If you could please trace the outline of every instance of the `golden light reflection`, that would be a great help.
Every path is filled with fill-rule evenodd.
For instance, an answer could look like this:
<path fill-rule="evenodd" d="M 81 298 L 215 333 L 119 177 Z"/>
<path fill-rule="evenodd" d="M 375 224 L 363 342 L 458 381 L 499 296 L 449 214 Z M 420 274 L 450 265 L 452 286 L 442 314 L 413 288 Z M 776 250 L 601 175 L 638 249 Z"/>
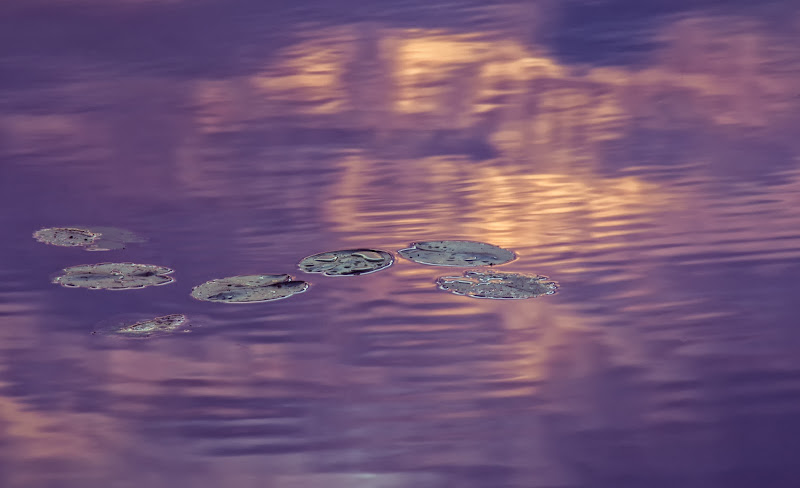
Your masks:
<path fill-rule="evenodd" d="M 26 403 L 26 396 L 0 395 L 0 436 L 4 439 L 2 451 L 6 465 L 14 465 L 35 467 L 38 463 L 69 462 L 75 469 L 101 471 L 107 468 L 108 458 L 104 455 L 115 451 L 119 446 L 116 427 L 105 415 L 93 412 L 50 410 L 41 411 L 36 406 Z M 13 324 L 17 327 L 0 329 L 0 341 L 7 349 L 0 348 L 0 358 L 4 358 L 9 350 L 23 350 L 39 343 L 38 330 L 34 313 L 14 314 Z M 46 480 L 53 482 L 56 476 L 46 470 L 32 469 L 20 469 L 4 475 L 3 480 L 17 486 L 32 486 Z M 11 391 L 16 385 L 0 379 L 0 390 Z M 0 378 L 9 377 L 9 366 L 0 363 Z"/>
<path fill-rule="evenodd" d="M 102 463 L 102 459 L 92 457 L 109 446 L 101 440 L 106 434 L 93 436 L 83 435 L 88 432 L 104 433 L 109 432 L 110 426 L 108 420 L 101 415 L 88 413 L 80 413 L 60 414 L 54 417 L 31 409 L 8 397 L 0 396 L 0 421 L 7 426 L 3 431 L 4 439 L 13 439 L 16 446 L 14 452 L 7 453 L 21 460 L 45 460 L 74 458 L 75 453 L 85 453 L 80 462 L 98 465 Z"/>
<path fill-rule="evenodd" d="M 653 54 L 654 63 L 645 68 L 568 66 L 548 55 L 544 49 L 503 38 L 502 32 L 457 33 L 444 30 L 369 28 L 350 26 L 322 29 L 284 50 L 270 67 L 248 78 L 252 101 L 274 114 L 344 114 L 355 107 L 365 108 L 361 100 L 367 93 L 375 102 L 377 80 L 386 86 L 377 92 L 381 111 L 388 110 L 387 118 L 372 120 L 383 128 L 468 128 L 485 122 L 489 114 L 496 121 L 488 139 L 507 155 L 530 154 L 532 144 L 591 149 L 593 144 L 624 137 L 633 124 L 663 128 L 704 116 L 711 124 L 752 126 L 773 123 L 792 112 L 793 72 L 773 69 L 770 62 L 791 55 L 757 25 L 734 18 L 722 20 L 698 18 L 678 21 L 664 29 L 659 36 L 665 47 Z M 364 121 L 358 118 L 348 121 L 339 119 L 334 123 L 353 126 Z M 681 110 L 673 103 L 665 104 L 661 100 L 679 98 Z"/>
<path fill-rule="evenodd" d="M 491 44 L 480 40 L 475 35 L 458 35 L 443 31 L 428 31 L 421 29 L 412 29 L 404 31 L 393 31 L 387 34 L 393 40 L 394 50 L 391 54 L 393 74 L 392 78 L 397 87 L 394 99 L 394 110 L 399 113 L 418 114 L 445 115 L 452 110 L 453 103 L 470 105 L 470 93 L 458 93 L 460 88 L 472 91 L 467 83 L 458 84 L 458 79 L 468 78 L 475 75 L 463 69 L 475 66 L 476 59 L 484 59 L 490 55 Z M 466 101 L 459 95 L 466 95 Z"/>
<path fill-rule="evenodd" d="M 354 59 L 356 40 L 350 27 L 326 29 L 323 35 L 313 34 L 309 39 L 299 42 L 281 52 L 276 63 L 254 75 L 247 77 L 250 88 L 251 102 L 263 104 L 262 108 L 274 114 L 287 113 L 310 115 L 339 114 L 348 108 L 348 102 L 345 98 L 346 75 L 347 63 Z"/>
<path fill-rule="evenodd" d="M 624 172 L 609 176 L 602 171 L 605 146 L 639 129 L 668 130 L 700 126 L 711 130 L 766 128 L 776 133 L 791 128 L 800 107 L 796 92 L 797 54 L 761 26 L 743 20 L 695 18 L 675 21 L 659 34 L 665 45 L 653 54 L 647 68 L 567 66 L 540 46 L 526 45 L 499 32 L 456 32 L 439 29 L 398 29 L 355 25 L 306 31 L 253 75 L 189 81 L 185 95 L 195 109 L 166 164 L 178 174 L 177 182 L 206 196 L 227 196 L 241 190 L 227 175 L 225 156 L 205 147 L 203 136 L 223 132 L 268 131 L 286 119 L 298 127 L 374 131 L 378 147 L 387 140 L 406 152 L 399 156 L 364 147 L 348 148 L 335 161 L 339 172 L 322 193 L 321 220 L 348 245 L 400 249 L 414 240 L 445 237 L 486 241 L 520 251 L 521 259 L 512 265 L 527 271 L 558 268 L 559 278 L 618 269 L 613 262 L 648 261 L 635 271 L 641 287 L 607 294 L 625 303 L 619 313 L 647 313 L 659 305 L 638 298 L 663 294 L 661 309 L 697 304 L 669 294 L 669 285 L 648 274 L 668 261 L 674 265 L 798 258 L 800 238 L 794 230 L 800 220 L 800 174 L 787 175 L 786 182 L 770 188 L 770 200 L 736 200 L 717 206 L 701 205 L 710 189 L 690 183 L 704 175 L 665 183 Z M 491 313 L 499 322 L 486 324 L 487 330 L 501 329 L 507 335 L 487 349 L 499 353 L 472 373 L 486 382 L 516 380 L 521 386 L 497 389 L 496 396 L 533 395 L 552 374 L 556 362 L 582 359 L 570 346 L 602 320 L 559 304 L 558 295 L 521 303 L 477 301 L 435 292 L 433 281 L 443 271 L 401 262 L 390 273 L 370 275 L 368 283 L 330 292 L 334 309 L 349 307 L 353 296 L 392 303 L 366 307 L 349 333 L 362 336 L 382 332 L 415 332 L 421 335 L 395 344 L 408 347 L 426 344 L 425 333 L 462 330 L 460 320 Z M 292 380 L 300 361 L 288 356 L 286 344 L 237 344 L 219 340 L 202 361 L 172 356 L 169 347 L 109 352 L 110 393 L 142 399 L 169 393 L 169 378 L 250 378 Z M 70 456 L 70 452 L 101 452 L 97 445 L 64 426 L 103 422 L 88 414 L 61 414 L 55 421 L 7 397 L 0 397 L 0 417 L 23 456 Z M 16 153 L 35 147 L 115 147 L 105 125 L 90 115 L 0 115 L 0 127 Z M 377 386 L 391 380 L 392 367 L 366 367 L 337 364 L 313 371 L 320 381 Z M 620 363 L 647 363 L 642 340 L 623 330 L 602 331 Z M 495 153 L 479 158 L 437 150 L 437 131 L 456 132 L 459 141 L 485 141 Z M 192 393 L 234 399 L 250 393 L 245 385 L 212 381 L 192 388 Z M 600 276 L 593 284 L 613 285 L 633 280 L 629 273 Z M 142 413 L 153 407 L 140 401 L 120 405 L 124 413 Z M 431 366 L 429 372 L 453 373 L 463 364 Z M 710 310 L 705 315 L 685 316 L 686 320 L 726 317 L 725 312 Z M 381 323 L 381 312 L 408 319 L 397 323 Z M 430 417 L 471 415 L 462 411 L 436 411 Z M 410 311 L 419 310 L 419 317 L 438 319 L 438 323 L 418 323 Z M 464 330 L 467 339 L 482 338 L 485 330 Z M 589 360 L 575 363 L 575 371 L 592 369 Z M 387 356 L 393 354 L 391 339 L 381 339 Z M 679 161 L 691 168 L 702 166 L 695 161 Z M 463 391 L 450 395 L 463 401 Z M 649 235 L 641 229 L 661 229 Z"/>
<path fill-rule="evenodd" d="M 579 175 L 541 174 L 512 174 L 490 165 L 479 165 L 455 158 L 421 158 L 399 161 L 392 165 L 371 167 L 367 159 L 353 154 L 341 160 L 342 176 L 332 188 L 326 215 L 337 231 L 341 231 L 347 241 L 360 242 L 374 233 L 375 222 L 380 222 L 381 233 L 391 241 L 404 245 L 400 239 L 415 240 L 444 235 L 467 239 L 488 241 L 515 249 L 545 248 L 551 250 L 558 246 L 559 252 L 580 250 L 587 251 L 586 245 L 599 249 L 609 244 L 602 239 L 615 234 L 611 227 L 623 226 L 623 230 L 615 231 L 622 235 L 631 233 L 624 226 L 654 223 L 665 206 L 680 205 L 680 201 L 654 184 L 635 177 L 601 178 Z M 390 178 L 392 186 L 379 185 L 376 180 Z M 465 174 L 463 166 L 472 166 L 470 173 Z M 379 206 L 369 204 L 377 201 L 384 202 Z"/>
<path fill-rule="evenodd" d="M 769 34 L 747 20 L 698 18 L 677 21 L 658 34 L 665 46 L 655 52 L 648 68 L 564 66 L 540 47 L 503 38 L 500 32 L 456 33 L 440 29 L 393 29 L 358 25 L 329 28 L 299 35 L 301 40 L 280 52 L 275 62 L 257 74 L 240 79 L 214 82 L 207 93 L 197 91 L 201 127 L 228 129 L 267 113 L 271 116 L 339 116 L 307 120 L 313 126 L 396 131 L 399 144 L 413 147 L 419 141 L 437 141 L 425 131 L 460 130 L 466 140 L 474 136 L 485 138 L 498 153 L 484 165 L 457 155 L 385 159 L 357 148 L 338 162 L 344 170 L 331 189 L 324 212 L 333 229 L 362 241 L 376 222 L 390 222 L 397 235 L 444 234 L 487 239 L 506 245 L 518 244 L 562 246 L 571 239 L 598 240 L 598 246 L 616 246 L 613 237 L 624 238 L 628 231 L 614 228 L 652 224 L 652 210 L 671 205 L 679 212 L 686 205 L 670 193 L 635 176 L 603 179 L 592 169 L 603 165 L 603 144 L 623 138 L 636 128 L 671 129 L 699 121 L 722 126 L 774 126 L 786 121 L 794 109 L 792 71 L 782 74 L 771 67 L 771 60 L 788 55 Z M 371 194 L 376 179 L 392 174 L 393 184 Z M 582 214 L 581 219 L 565 225 L 564 216 Z M 409 212 L 410 201 L 419 202 L 417 213 Z M 371 110 L 380 116 L 355 116 Z M 230 103 L 244 96 L 246 104 Z M 376 103 L 364 105 L 364 95 Z M 231 108 L 246 105 L 241 114 Z"/>

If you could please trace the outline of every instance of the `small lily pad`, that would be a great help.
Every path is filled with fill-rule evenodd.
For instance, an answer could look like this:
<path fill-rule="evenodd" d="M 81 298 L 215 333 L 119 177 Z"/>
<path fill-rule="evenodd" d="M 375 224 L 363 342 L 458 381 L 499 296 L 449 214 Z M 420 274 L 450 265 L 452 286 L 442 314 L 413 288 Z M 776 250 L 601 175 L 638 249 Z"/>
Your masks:
<path fill-rule="evenodd" d="M 157 335 L 166 335 L 177 332 L 190 332 L 187 316 L 182 314 L 172 314 L 163 316 L 138 320 L 116 320 L 110 325 L 103 326 L 100 330 L 92 333 L 99 333 L 103 335 L 118 335 L 137 338 L 145 338 Z"/>
<path fill-rule="evenodd" d="M 63 269 L 64 273 L 54 278 L 52 282 L 67 287 L 77 287 L 93 289 L 107 289 L 112 290 L 135 289 L 172 283 L 174 279 L 168 275 L 174 272 L 171 268 L 153 265 L 129 263 L 101 263 L 97 264 L 75 266 Z"/>
<path fill-rule="evenodd" d="M 445 276 L 437 279 L 437 284 L 440 289 L 449 291 L 455 294 L 478 298 L 509 299 L 520 299 L 533 298 L 543 295 L 550 295 L 555 293 L 557 289 L 557 284 L 550 281 L 544 276 L 502 272 L 488 272 L 468 271 L 462 276 Z"/>
<path fill-rule="evenodd" d="M 128 243 L 138 243 L 145 242 L 145 239 L 130 231 L 113 227 L 76 227 L 64 227 L 44 228 L 35 232 L 33 236 L 37 241 L 51 245 L 66 247 L 82 247 L 88 251 L 105 251 L 125 248 Z"/>
<path fill-rule="evenodd" d="M 300 261 L 299 268 L 303 271 L 309 273 L 321 273 L 327 276 L 348 276 L 365 274 L 375 272 L 387 268 L 393 264 L 393 257 L 389 252 L 369 249 L 353 249 L 349 250 L 342 250 L 320 253 L 309 256 Z"/>
<path fill-rule="evenodd" d="M 93 244 L 100 237 L 99 233 L 91 231 L 87 229 L 79 228 L 64 227 L 60 228 L 45 228 L 37 231 L 32 235 L 37 241 L 52 245 L 67 247 L 87 247 Z"/>
<path fill-rule="evenodd" d="M 301 281 L 293 281 L 291 276 L 286 274 L 279 275 L 252 275 L 238 276 L 212 280 L 192 288 L 191 296 L 197 300 L 225 303 L 249 303 L 271 301 L 286 298 L 305 291 L 308 287 L 308 283 Z"/>
<path fill-rule="evenodd" d="M 402 257 L 418 263 L 439 266 L 459 266 L 466 267 L 503 264 L 512 261 L 516 255 L 511 251 L 491 244 L 471 241 L 456 241 L 444 240 L 442 241 L 429 241 L 412 243 L 411 247 L 398 251 Z"/>

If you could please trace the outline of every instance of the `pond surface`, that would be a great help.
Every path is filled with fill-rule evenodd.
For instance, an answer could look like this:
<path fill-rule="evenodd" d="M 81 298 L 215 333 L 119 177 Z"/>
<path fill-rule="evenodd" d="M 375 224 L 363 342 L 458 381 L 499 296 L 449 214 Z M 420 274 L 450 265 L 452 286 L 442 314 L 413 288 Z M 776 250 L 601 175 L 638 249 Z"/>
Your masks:
<path fill-rule="evenodd" d="M 5 488 L 250 487 L 291 488 L 623 488 L 800 487 L 800 136 L 800 7 L 796 1 L 454 1 L 67 0 L 4 0 L 0 9 L 0 434 L 0 486 Z M 546 276 L 559 284 L 557 294 L 524 300 L 481 300 L 437 290 L 436 278 L 467 270 L 416 264 L 395 254 L 413 241 L 473 240 L 512 250 L 517 259 L 493 270 Z M 310 283 L 308 291 L 283 301 L 233 306 L 192 300 L 191 288 L 218 277 L 285 273 Z M 63 288 L 50 282 L 65 267 L 101 262 L 141 262 L 175 269 L 170 285 L 118 291 Z M 42 244 L 31 237 L 40 228 L 76 225 L 127 228 L 148 242 L 99 253 Z M 306 256 L 341 249 L 392 250 L 396 262 L 380 272 L 345 278 L 302 273 L 296 264 Z M 137 340 L 95 332 L 128 316 L 149 318 L 185 314 L 192 331 Z"/>

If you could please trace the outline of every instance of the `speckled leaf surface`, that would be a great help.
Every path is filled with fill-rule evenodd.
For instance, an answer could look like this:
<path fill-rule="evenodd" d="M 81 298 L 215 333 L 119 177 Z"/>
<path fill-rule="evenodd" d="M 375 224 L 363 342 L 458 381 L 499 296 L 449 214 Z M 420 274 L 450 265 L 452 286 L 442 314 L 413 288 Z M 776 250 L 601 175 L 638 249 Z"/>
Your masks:
<path fill-rule="evenodd" d="M 279 275 L 251 275 L 237 276 L 211 280 L 193 288 L 191 296 L 198 300 L 222 303 L 250 303 L 271 301 L 289 297 L 307 290 L 308 284 L 303 281 L 293 281 L 291 276 L 286 274 Z"/>
<path fill-rule="evenodd" d="M 411 247 L 399 251 L 400 256 L 418 263 L 439 266 L 456 266 L 467 267 L 503 264 L 512 261 L 516 255 L 511 251 L 491 244 L 471 241 L 444 241 L 427 241 L 413 243 Z"/>
<path fill-rule="evenodd" d="M 80 288 L 117 290 L 134 289 L 167 284 L 175 281 L 170 275 L 174 271 L 166 267 L 146 264 L 124 263 L 99 263 L 101 264 L 82 265 L 65 268 L 62 274 L 54 278 L 53 282 L 65 287 Z"/>
<path fill-rule="evenodd" d="M 438 288 L 457 294 L 475 298 L 518 299 L 534 298 L 543 295 L 550 295 L 555 293 L 558 285 L 544 276 L 501 272 L 488 272 L 470 271 L 461 276 L 445 276 L 437 279 Z"/>
<path fill-rule="evenodd" d="M 32 235 L 37 241 L 51 245 L 65 247 L 81 247 L 88 251 L 106 251 L 126 248 L 126 244 L 146 242 L 144 238 L 128 230 L 112 227 L 95 227 L 72 226 L 64 227 L 42 228 Z"/>
<path fill-rule="evenodd" d="M 315 254 L 302 259 L 298 265 L 301 270 L 308 273 L 321 273 L 327 276 L 350 276 L 371 273 L 387 268 L 393 264 L 393 257 L 389 252 L 370 249 L 353 249 L 349 250 L 339 250 Z"/>
<path fill-rule="evenodd" d="M 152 318 L 146 318 L 138 320 L 127 320 L 117 321 L 111 325 L 104 326 L 99 330 L 95 332 L 102 335 L 121 336 L 135 338 L 144 338 L 168 335 L 175 333 L 181 333 L 190 332 L 188 320 L 187 316 L 183 314 L 169 314 L 171 315 L 160 316 Z"/>

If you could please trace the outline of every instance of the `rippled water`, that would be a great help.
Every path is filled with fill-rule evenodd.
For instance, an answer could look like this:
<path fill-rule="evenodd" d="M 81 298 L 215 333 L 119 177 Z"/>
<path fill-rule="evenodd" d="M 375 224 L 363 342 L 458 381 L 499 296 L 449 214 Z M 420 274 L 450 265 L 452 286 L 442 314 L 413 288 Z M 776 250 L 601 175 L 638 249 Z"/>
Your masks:
<path fill-rule="evenodd" d="M 0 487 L 21 487 L 368 487 L 671 488 L 800 487 L 800 339 L 798 293 L 800 289 L 800 11 L 796 2 L 658 2 L 604 1 L 293 2 L 244 0 L 5 0 L 0 11 L 0 452 Z M 390 269 L 363 276 L 334 278 L 300 273 L 295 264 L 305 256 L 334 249 L 373 248 L 395 251 L 416 240 L 470 239 L 514 249 L 519 259 L 497 269 L 546 275 L 560 284 L 559 294 L 528 300 L 477 300 L 436 290 L 435 278 L 453 272 L 400 259 Z M 60 288 L 49 281 L 64 267 L 106 261 L 144 262 L 175 268 L 175 284 L 120 292 Z M 256 273 L 288 273 L 312 283 L 308 292 L 279 302 L 234 306 L 194 301 L 190 288 L 212 278 Z M 147 243 L 105 253 L 47 246 L 30 237 L 37 228 L 77 224 L 121 227 L 150 238 Z M 134 341 L 92 333 L 126 317 L 186 314 L 194 323 L 192 333 Z"/>

